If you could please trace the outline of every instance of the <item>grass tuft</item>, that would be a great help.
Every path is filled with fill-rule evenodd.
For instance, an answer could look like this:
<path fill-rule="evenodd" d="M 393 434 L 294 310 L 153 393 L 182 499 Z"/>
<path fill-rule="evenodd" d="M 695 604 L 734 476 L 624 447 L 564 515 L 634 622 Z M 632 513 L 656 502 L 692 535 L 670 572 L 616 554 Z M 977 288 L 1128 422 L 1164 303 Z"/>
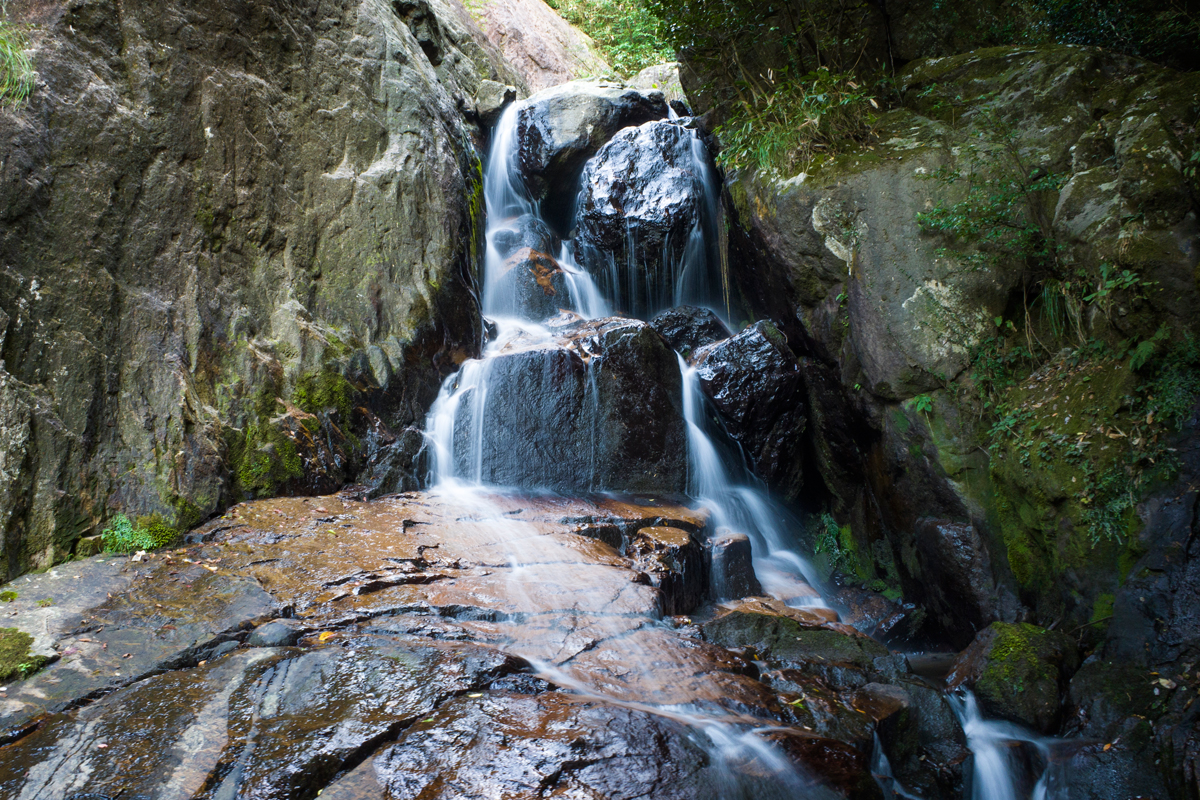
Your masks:
<path fill-rule="evenodd" d="M 25 51 L 28 45 L 28 41 L 21 30 L 5 20 L 0 20 L 0 106 L 14 106 L 24 101 L 33 90 L 34 80 L 32 65 Z"/>

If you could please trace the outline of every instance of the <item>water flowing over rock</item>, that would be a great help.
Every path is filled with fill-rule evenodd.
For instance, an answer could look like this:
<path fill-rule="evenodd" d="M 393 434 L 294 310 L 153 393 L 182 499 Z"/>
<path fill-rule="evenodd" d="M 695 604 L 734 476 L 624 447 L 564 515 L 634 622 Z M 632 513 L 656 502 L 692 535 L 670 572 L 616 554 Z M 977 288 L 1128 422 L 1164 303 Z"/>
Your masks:
<path fill-rule="evenodd" d="M 707 232 L 715 223 L 715 207 L 704 149 L 695 133 L 677 122 L 657 122 L 618 132 L 584 167 L 576 220 L 576 258 L 620 308 L 633 315 L 646 315 L 682 302 L 712 296 Z"/>
<path fill-rule="evenodd" d="M 951 689 L 965 684 L 973 689 L 983 707 L 993 716 L 1014 721 L 1044 733 L 1053 730 L 1058 722 L 1061 695 L 1078 666 L 1079 658 L 1075 641 L 1061 632 L 1044 630 L 1029 624 L 1009 624 L 996 622 L 980 632 L 970 647 L 962 653 L 946 680 Z"/>
<path fill-rule="evenodd" d="M 141 559 L 102 557 L 20 580 L 16 625 L 43 623 L 56 661 L 0 698 L 5 757 L 0 763 L 0 796 L 144 795 L 201 796 L 207 785 L 230 795 L 298 800 L 320 789 L 323 797 L 452 796 L 554 787 L 636 797 L 666 779 L 665 797 L 835 798 L 822 784 L 862 788 L 870 779 L 861 753 L 839 740 L 853 716 L 849 706 L 834 698 L 819 733 L 789 732 L 795 691 L 760 683 L 750 662 L 657 621 L 663 607 L 688 612 L 697 598 L 687 575 L 708 525 L 705 511 L 663 502 L 415 493 L 365 503 L 346 495 L 245 503 L 195 533 L 202 544 Z M 656 561 L 657 587 L 642 578 L 646 558 Z M 750 730 L 772 725 L 776 748 Z M 33 599 L 53 592 L 62 607 L 42 607 Z M 811 613 L 804 624 L 815 629 L 827 624 Z"/>
<path fill-rule="evenodd" d="M 686 474 L 687 453 L 682 408 L 682 388 L 675 356 L 657 333 L 642 321 L 614 318 L 568 324 L 543 337 L 521 331 L 494 345 L 495 355 L 463 372 L 431 413 L 430 429 L 448 437 L 439 441 L 439 475 L 501 485 L 551 489 L 564 492 L 611 490 L 650 492 L 683 491 Z"/>

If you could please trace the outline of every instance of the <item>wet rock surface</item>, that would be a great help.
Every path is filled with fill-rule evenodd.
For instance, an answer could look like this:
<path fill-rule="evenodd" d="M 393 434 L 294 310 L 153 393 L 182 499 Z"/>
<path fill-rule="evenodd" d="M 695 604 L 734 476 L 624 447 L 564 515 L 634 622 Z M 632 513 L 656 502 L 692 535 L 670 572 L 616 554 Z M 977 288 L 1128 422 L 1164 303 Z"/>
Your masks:
<path fill-rule="evenodd" d="M 619 317 L 586 322 L 571 322 L 543 340 L 520 334 L 477 368 L 485 370 L 488 387 L 486 396 L 475 386 L 460 393 L 455 420 L 456 473 L 495 484 L 580 492 L 599 490 L 670 492 L 684 489 L 687 453 L 682 406 L 682 382 L 675 355 L 657 333 L 644 323 Z"/>
<path fill-rule="evenodd" d="M 757 474 L 786 497 L 796 498 L 801 490 L 803 481 L 803 434 L 806 426 L 804 385 L 797 361 L 785 338 L 773 324 L 765 321 L 757 323 L 733 337 L 703 348 L 694 354 L 694 360 L 702 389 L 720 414 L 728 433 L 743 447 Z"/>
<path fill-rule="evenodd" d="M 950 688 L 966 685 L 973 688 L 981 704 L 991 715 L 1016 722 L 1043 732 L 1055 730 L 1060 716 L 1061 694 L 1077 668 L 1079 660 L 1077 642 L 1061 632 L 1044 630 L 1028 623 L 1011 624 L 997 622 L 982 631 L 954 664 L 946 681 Z"/>
<path fill-rule="evenodd" d="M 0 450 L 7 465 L 0 480 L 1 578 L 69 559 L 78 538 L 100 531 L 113 514 L 158 515 L 183 530 L 245 496 L 336 489 L 348 479 L 344 441 L 325 448 L 331 414 L 320 402 L 303 409 L 323 419 L 309 450 L 298 417 L 282 418 L 277 396 L 303 407 L 297 396 L 303 378 L 354 383 L 344 408 L 363 396 L 396 430 L 419 419 L 455 360 L 477 349 L 479 323 L 469 279 L 483 222 L 469 204 L 479 180 L 470 100 L 484 83 L 521 83 L 460 4 L 419 0 L 330 3 L 188 2 L 166 11 L 157 3 L 22 1 L 7 6 L 8 20 L 31 33 L 29 54 L 39 83 L 27 102 L 0 113 L 0 146 L 7 155 L 0 173 L 0 252 L 5 266 L 0 279 Z M 344 434 L 356 422 L 343 414 L 334 424 Z"/>
<path fill-rule="evenodd" d="M 635 496 L 572 500 L 555 497 L 412 493 L 363 502 L 348 494 L 245 503 L 196 532 L 197 545 L 140 557 L 99 557 L 25 579 L 7 624 L 43 631 L 42 646 L 57 658 L 36 676 L 2 687 L 5 740 L 0 761 L 0 797 L 47 797 L 89 793 L 138 797 L 194 797 L 332 798 L 550 796 L 721 798 L 739 794 L 763 798 L 873 796 L 869 765 L 873 730 L 895 714 L 859 709 L 867 695 L 887 698 L 903 690 L 870 686 L 874 659 L 888 651 L 839 624 L 828 609 L 798 610 L 766 597 L 747 601 L 697 628 L 678 615 L 699 610 L 707 583 L 705 510 Z M 776 671 L 761 674 L 749 648 Z M 36 605 L 47 591 L 57 594 L 56 606 Z"/>
<path fill-rule="evenodd" d="M 518 106 L 519 169 L 526 185 L 535 200 L 549 199 L 549 205 L 573 208 L 574 196 L 578 188 L 578 175 L 584 164 L 620 129 L 667 117 L 667 110 L 663 94 L 657 91 L 644 92 L 617 82 L 591 80 L 570 82 L 539 91 Z"/>
<path fill-rule="evenodd" d="M 685 306 L 680 306 L 661 312 L 652 319 L 649 324 L 660 333 L 675 351 L 690 359 L 692 354 L 702 347 L 728 338 L 732 335 L 714 312 L 708 309 Z"/>

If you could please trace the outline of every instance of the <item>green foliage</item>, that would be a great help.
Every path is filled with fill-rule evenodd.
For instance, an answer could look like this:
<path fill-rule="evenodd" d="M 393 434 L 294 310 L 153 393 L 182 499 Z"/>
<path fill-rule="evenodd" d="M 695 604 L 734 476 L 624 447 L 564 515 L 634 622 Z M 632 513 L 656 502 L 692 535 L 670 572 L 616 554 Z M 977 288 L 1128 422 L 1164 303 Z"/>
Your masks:
<path fill-rule="evenodd" d="M 1200 344 L 1191 335 L 1171 349 L 1154 365 L 1153 374 L 1145 386 L 1144 403 L 1148 419 L 1156 418 L 1163 424 L 1180 430 L 1200 399 Z"/>
<path fill-rule="evenodd" d="M 8 681 L 14 678 L 27 678 L 41 669 L 50 660 L 43 656 L 35 656 L 30 652 L 34 637 L 16 628 L 0 628 L 0 681 Z"/>
<path fill-rule="evenodd" d="M 19 596 L 17 592 L 9 590 L 7 591 L 0 592 L 0 602 L 10 603 L 16 600 Z"/>
<path fill-rule="evenodd" d="M 785 78 L 769 84 L 770 92 L 739 103 L 732 109 L 726 121 L 714 129 L 722 145 L 716 161 L 726 167 L 753 167 L 763 170 L 778 170 L 788 175 L 805 168 L 818 156 L 832 154 L 849 143 L 862 143 L 870 138 L 876 119 L 873 109 L 879 106 L 870 91 L 847 74 L 822 68 L 795 78 Z"/>
<path fill-rule="evenodd" d="M 237 474 L 240 485 L 243 490 L 257 497 L 264 497 L 276 494 L 281 486 L 291 480 L 303 477 L 304 471 L 296 443 L 268 421 L 259 425 L 250 425 L 241 448 L 241 456 Z"/>
<path fill-rule="evenodd" d="M 33 88 L 34 78 L 31 62 L 25 52 L 28 43 L 22 31 L 10 22 L 0 19 L 0 107 L 17 105 L 28 97 Z"/>
<path fill-rule="evenodd" d="M 1007 14 L 1009 42 L 1054 43 L 1094 46 L 1167 64 L 1180 69 L 1200 68 L 1200 16 L 1191 0 L 1165 0 L 1153 4 L 1118 0 L 1026 0 L 1010 3 Z"/>
<path fill-rule="evenodd" d="M 922 394 L 912 398 L 913 408 L 919 413 L 929 415 L 934 410 L 933 400 L 931 396 L 927 394 Z"/>
<path fill-rule="evenodd" d="M 850 526 L 839 527 L 832 514 L 824 513 L 816 522 L 814 552 L 827 556 L 830 570 L 843 572 L 848 575 L 859 576 L 862 570 L 854 545 Z"/>
<path fill-rule="evenodd" d="M 150 550 L 170 545 L 180 534 L 177 529 L 167 524 L 160 515 L 155 514 L 138 518 L 136 526 L 125 514 L 117 514 L 110 521 L 109 525 L 103 530 L 101 535 L 105 551 L 113 553 L 131 553 L 143 550 Z"/>
<path fill-rule="evenodd" d="M 939 200 L 929 212 L 917 212 L 916 219 L 924 230 L 945 235 L 952 241 L 971 248 L 959 256 L 968 264 L 985 270 L 1007 262 L 1022 263 L 1032 270 L 1056 272 L 1058 256 L 1046 203 L 1064 183 L 1066 177 L 1027 165 L 1019 151 L 1015 130 L 984 102 L 971 144 L 966 148 L 964 168 L 942 168 L 927 177 L 940 183 Z M 948 202 L 946 197 L 961 191 L 966 195 L 957 202 Z M 951 252 L 948 248 L 940 248 L 937 255 L 946 256 Z"/>
<path fill-rule="evenodd" d="M 646 3 L 641 0 L 549 0 L 549 4 L 565 19 L 592 38 L 609 64 L 622 76 L 630 76 L 649 66 L 674 60 L 674 49 L 664 37 L 661 21 L 651 13 Z"/>

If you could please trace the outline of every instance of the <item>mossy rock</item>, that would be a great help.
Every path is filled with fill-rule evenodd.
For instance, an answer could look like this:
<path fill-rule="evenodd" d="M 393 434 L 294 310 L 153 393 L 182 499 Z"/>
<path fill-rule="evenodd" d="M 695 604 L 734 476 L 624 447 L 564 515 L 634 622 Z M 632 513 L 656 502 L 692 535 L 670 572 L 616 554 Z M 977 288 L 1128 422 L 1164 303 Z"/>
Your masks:
<path fill-rule="evenodd" d="M 33 637 L 17 628 L 0 628 L 0 681 L 7 681 L 17 678 L 25 678 L 40 670 L 49 661 L 48 657 L 31 654 Z"/>
<path fill-rule="evenodd" d="M 989 715 L 1013 721 L 1047 733 L 1054 730 L 1060 718 L 1060 693 L 1078 666 L 1078 651 L 1074 639 L 1060 632 L 1046 630 L 1030 624 L 995 622 L 981 632 L 955 663 L 948 679 L 951 688 L 966 684 L 972 686 L 981 704 Z"/>
<path fill-rule="evenodd" d="M 744 610 L 733 610 L 702 626 L 705 640 L 729 648 L 749 648 L 772 665 L 793 669 L 822 678 L 835 688 L 857 688 L 867 683 L 876 658 L 889 657 L 890 651 L 878 642 L 860 634 L 805 624 L 791 617 Z"/>

